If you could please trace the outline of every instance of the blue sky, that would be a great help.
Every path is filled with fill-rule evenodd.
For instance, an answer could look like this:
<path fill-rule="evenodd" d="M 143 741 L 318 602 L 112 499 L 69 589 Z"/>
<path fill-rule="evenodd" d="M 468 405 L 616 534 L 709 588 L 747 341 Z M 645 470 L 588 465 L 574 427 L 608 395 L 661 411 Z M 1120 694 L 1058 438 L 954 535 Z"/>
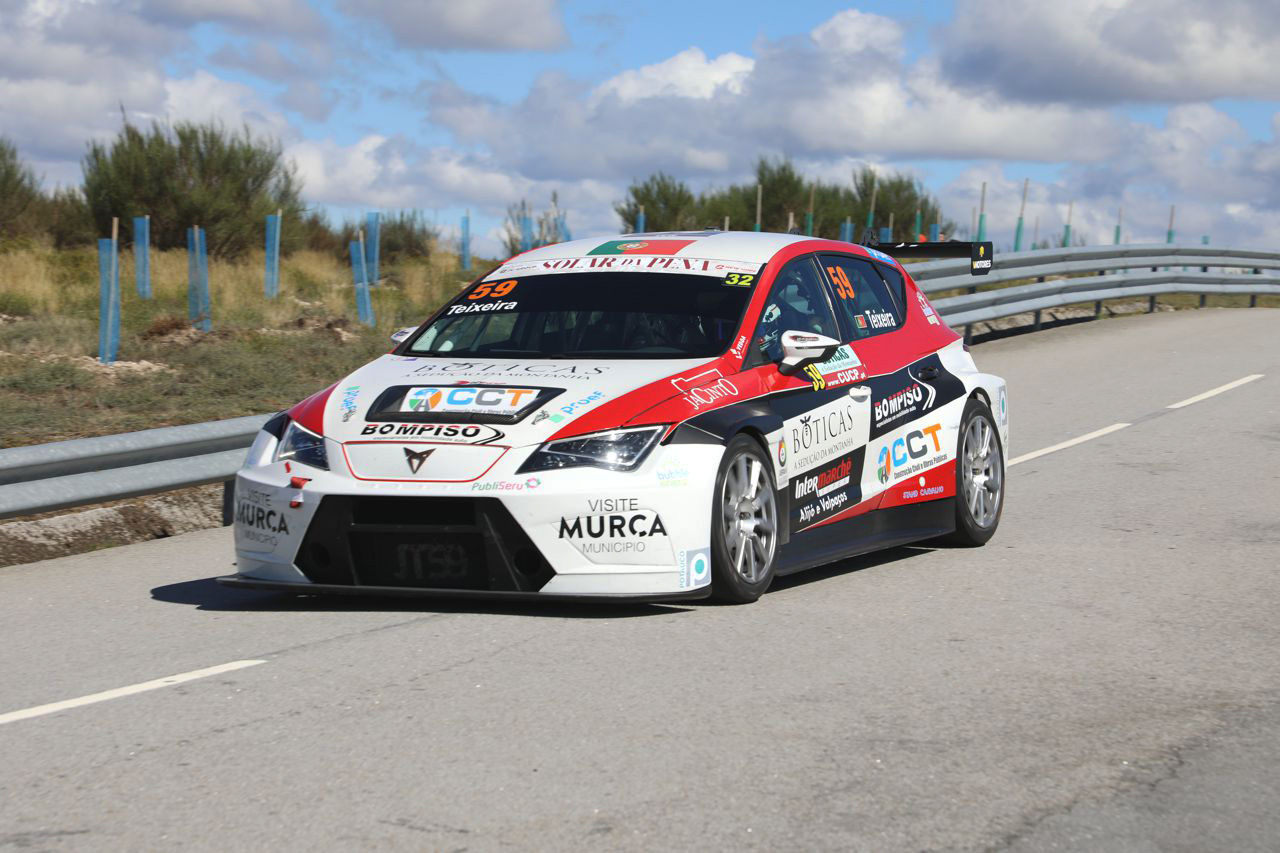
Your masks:
<path fill-rule="evenodd" d="M 619 227 L 611 209 L 630 181 L 662 168 L 700 188 L 746 180 L 757 156 L 789 156 L 809 174 L 842 182 L 859 166 L 915 173 L 941 199 L 946 215 L 965 226 L 986 180 L 992 235 L 1010 241 L 1024 177 L 1032 180 L 1027 227 L 1039 219 L 1041 234 L 1059 233 L 1071 203 L 1074 232 L 1109 241 L 1118 208 L 1124 206 L 1127 241 L 1163 239 L 1170 204 L 1177 204 L 1179 236 L 1254 245 L 1280 242 L 1280 64 L 1280 5 L 1271 0 L 1063 0 L 1052 4 L 1019 4 L 1003 0 L 943 2 L 651 2 L 629 9 L 596 0 L 329 0 L 0 0 L 0 129 L 51 183 L 76 183 L 85 140 L 115 133 L 121 104 L 137 119 L 218 119 L 276 136 L 299 167 L 308 201 L 338 219 L 373 209 L 417 208 L 428 212 L 451 234 L 463 209 L 473 210 L 478 250 L 496 254 L 505 205 L 525 198 L 539 209 L 557 192 L 575 234 L 608 233 Z"/>

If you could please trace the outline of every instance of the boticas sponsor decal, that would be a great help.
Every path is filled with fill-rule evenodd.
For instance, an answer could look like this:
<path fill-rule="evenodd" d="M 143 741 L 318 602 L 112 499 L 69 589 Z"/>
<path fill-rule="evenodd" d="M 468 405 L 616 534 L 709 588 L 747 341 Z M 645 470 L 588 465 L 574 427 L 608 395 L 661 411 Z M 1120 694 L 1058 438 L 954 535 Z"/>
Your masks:
<path fill-rule="evenodd" d="M 568 542 L 580 553 L 594 563 L 631 564 L 671 564 L 673 554 L 665 524 L 659 512 L 641 506 L 639 498 L 629 497 L 589 499 L 586 514 L 559 517 L 556 537 Z"/>
<path fill-rule="evenodd" d="M 859 411 L 860 406 L 843 393 L 836 399 L 784 422 L 783 439 L 786 444 L 786 470 L 794 476 L 807 472 L 840 455 L 849 453 L 865 444 L 868 437 L 865 413 Z"/>

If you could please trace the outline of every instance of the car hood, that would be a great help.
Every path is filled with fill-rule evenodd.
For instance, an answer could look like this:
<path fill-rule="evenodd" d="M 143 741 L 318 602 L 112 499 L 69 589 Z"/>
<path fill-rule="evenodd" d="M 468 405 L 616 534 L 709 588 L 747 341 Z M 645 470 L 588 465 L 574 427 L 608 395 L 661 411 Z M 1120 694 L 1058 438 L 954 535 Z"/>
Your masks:
<path fill-rule="evenodd" d="M 578 417 L 644 388 L 633 406 L 614 406 L 618 426 L 657 402 L 683 392 L 681 386 L 663 380 L 714 361 L 706 359 L 652 360 L 461 360 L 385 355 L 353 372 L 335 385 L 323 407 L 324 435 L 341 443 L 414 438 L 421 441 L 519 446 L 541 443 L 570 426 Z"/>

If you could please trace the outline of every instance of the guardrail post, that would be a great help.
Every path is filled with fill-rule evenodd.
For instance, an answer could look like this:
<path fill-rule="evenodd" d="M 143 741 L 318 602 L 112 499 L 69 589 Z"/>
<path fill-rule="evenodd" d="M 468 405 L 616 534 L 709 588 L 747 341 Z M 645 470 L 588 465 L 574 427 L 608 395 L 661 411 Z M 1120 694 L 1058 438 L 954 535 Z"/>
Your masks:
<path fill-rule="evenodd" d="M 1203 308 L 1207 306 L 1206 305 L 1207 294 L 1201 292 L 1199 300 L 1199 308 Z"/>
<path fill-rule="evenodd" d="M 1156 295 L 1152 294 L 1149 298 L 1148 307 L 1147 313 L 1153 313 L 1156 309 Z"/>
<path fill-rule="evenodd" d="M 971 324 L 965 324 L 964 330 L 963 341 L 965 345 L 971 344 L 973 337 Z"/>
<path fill-rule="evenodd" d="M 1098 299 L 1095 303 L 1095 319 L 1098 319 L 1100 317 L 1102 308 L 1102 301 Z"/>
<path fill-rule="evenodd" d="M 1041 328 L 1041 324 L 1042 314 L 1041 309 L 1036 309 L 1034 313 L 1034 330 L 1039 331 Z"/>
<path fill-rule="evenodd" d="M 223 487 L 222 508 L 222 526 L 230 526 L 234 520 L 234 509 L 235 479 L 224 481 Z"/>
<path fill-rule="evenodd" d="M 1257 303 L 1257 294 L 1250 294 L 1250 300 L 1249 307 L 1256 307 Z"/>

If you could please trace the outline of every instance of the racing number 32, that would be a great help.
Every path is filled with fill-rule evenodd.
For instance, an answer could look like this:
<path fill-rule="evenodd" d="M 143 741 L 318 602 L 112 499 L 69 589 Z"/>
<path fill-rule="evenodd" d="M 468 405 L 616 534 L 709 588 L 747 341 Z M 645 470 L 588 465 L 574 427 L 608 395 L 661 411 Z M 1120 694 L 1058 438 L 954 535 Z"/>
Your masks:
<path fill-rule="evenodd" d="M 839 266 L 833 265 L 826 268 L 836 286 L 837 295 L 842 299 L 856 299 L 854 288 L 845 270 Z"/>
<path fill-rule="evenodd" d="M 519 281 L 515 280 L 508 280 L 497 283 L 483 283 L 477 286 L 467 297 L 470 301 L 487 297 L 496 298 L 500 298 L 509 295 L 516 287 Z"/>

